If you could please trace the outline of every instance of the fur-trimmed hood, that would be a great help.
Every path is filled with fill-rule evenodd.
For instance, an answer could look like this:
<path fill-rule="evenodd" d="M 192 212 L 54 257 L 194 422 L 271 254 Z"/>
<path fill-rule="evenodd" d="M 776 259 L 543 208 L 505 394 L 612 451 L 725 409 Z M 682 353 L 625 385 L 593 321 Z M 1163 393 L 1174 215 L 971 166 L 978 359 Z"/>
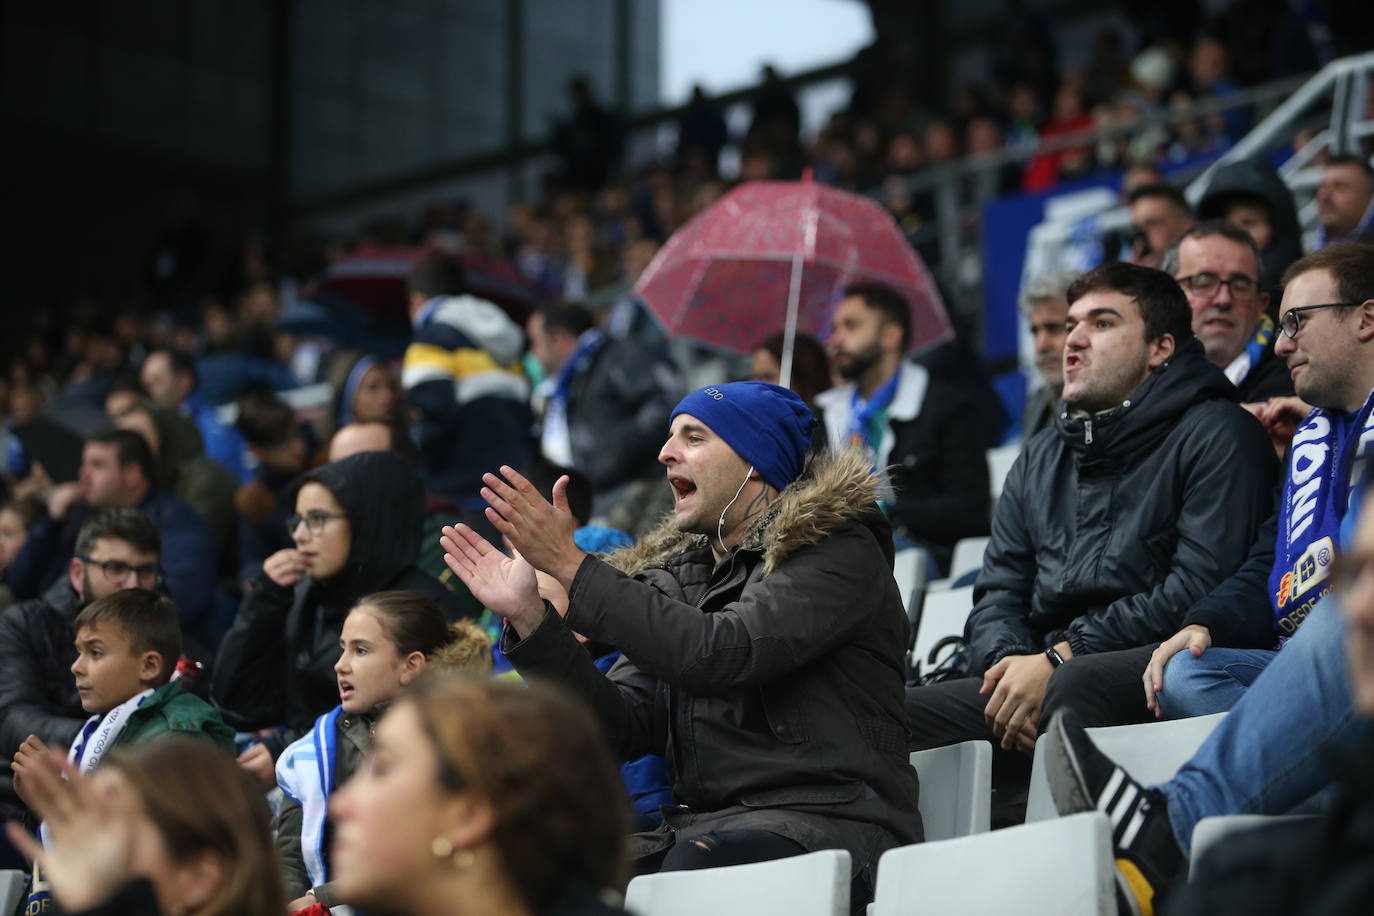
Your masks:
<path fill-rule="evenodd" d="M 796 550 L 815 544 L 842 525 L 882 518 L 875 504 L 885 494 L 886 481 L 872 469 L 866 456 L 855 448 L 824 452 L 812 457 L 798 478 L 781 492 L 772 509 L 751 526 L 740 541 L 740 549 L 761 552 L 764 564 L 763 575 L 768 576 Z M 612 566 L 629 576 L 649 568 L 666 568 L 673 558 L 689 551 L 710 548 L 707 536 L 678 531 L 670 513 L 655 530 L 644 536 L 635 546 L 619 550 L 606 559 Z"/>

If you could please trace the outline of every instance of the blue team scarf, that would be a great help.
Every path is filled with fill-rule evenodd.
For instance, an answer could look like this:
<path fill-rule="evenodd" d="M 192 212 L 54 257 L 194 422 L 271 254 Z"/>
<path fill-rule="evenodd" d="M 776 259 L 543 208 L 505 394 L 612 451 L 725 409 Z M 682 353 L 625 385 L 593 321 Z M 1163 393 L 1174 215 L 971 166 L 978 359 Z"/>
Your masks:
<path fill-rule="evenodd" d="M 342 706 L 336 706 L 332 711 L 318 717 L 311 732 L 291 744 L 282 752 L 276 764 L 277 783 L 284 793 L 299 804 L 302 810 L 301 841 L 302 858 L 313 888 L 328 882 L 328 873 L 324 845 L 329 800 L 334 790 L 337 734 L 337 722 L 342 712 Z"/>
<path fill-rule="evenodd" d="M 1331 564 L 1337 551 L 1341 522 L 1349 507 L 1353 484 L 1358 481 L 1374 438 L 1374 391 L 1354 417 L 1319 408 L 1309 414 L 1295 433 L 1286 463 L 1275 560 L 1268 583 L 1274 604 L 1274 627 L 1282 642 L 1292 635 L 1331 587 L 1329 577 Z"/>
<path fill-rule="evenodd" d="M 863 448 L 875 459 L 882 442 L 882 422 L 896 393 L 901 373 L 900 366 L 897 372 L 865 401 L 859 394 L 857 384 L 852 396 L 849 426 L 847 437 L 849 444 Z"/>

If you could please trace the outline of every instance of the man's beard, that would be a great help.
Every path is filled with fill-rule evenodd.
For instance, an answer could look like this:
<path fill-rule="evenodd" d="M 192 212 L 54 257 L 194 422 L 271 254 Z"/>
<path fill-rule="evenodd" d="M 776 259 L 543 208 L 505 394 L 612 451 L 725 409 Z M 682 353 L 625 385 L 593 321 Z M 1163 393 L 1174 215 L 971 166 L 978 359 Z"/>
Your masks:
<path fill-rule="evenodd" d="M 875 343 L 852 355 L 847 362 L 838 365 L 838 373 L 845 379 L 851 381 L 857 380 L 880 361 L 882 355 L 879 346 Z"/>

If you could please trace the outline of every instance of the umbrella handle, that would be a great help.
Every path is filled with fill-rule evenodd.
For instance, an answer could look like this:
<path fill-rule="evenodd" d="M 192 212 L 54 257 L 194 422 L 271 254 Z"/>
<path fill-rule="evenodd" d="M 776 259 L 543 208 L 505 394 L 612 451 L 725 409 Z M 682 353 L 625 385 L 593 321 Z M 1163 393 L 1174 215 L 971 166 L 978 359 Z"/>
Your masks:
<path fill-rule="evenodd" d="M 790 279 L 787 311 L 779 375 L 779 386 L 790 387 L 798 317 L 800 289 L 804 256 L 798 252 L 793 254 Z"/>

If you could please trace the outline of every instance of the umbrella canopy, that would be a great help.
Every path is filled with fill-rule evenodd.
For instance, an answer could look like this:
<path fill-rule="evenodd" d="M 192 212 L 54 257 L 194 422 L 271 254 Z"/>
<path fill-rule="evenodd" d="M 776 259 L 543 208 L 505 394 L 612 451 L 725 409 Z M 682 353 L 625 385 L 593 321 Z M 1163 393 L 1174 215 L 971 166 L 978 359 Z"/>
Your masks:
<path fill-rule="evenodd" d="M 431 249 L 420 247 L 395 247 L 367 245 L 329 267 L 324 274 L 324 288 L 354 302 L 383 321 L 390 321 L 408 329 L 409 324 L 406 287 L 411 267 Z M 515 267 L 508 262 L 476 252 L 466 252 L 456 257 L 464 270 L 468 293 L 499 305 L 515 322 L 523 324 L 538 301 L 538 290 L 521 277 Z"/>
<path fill-rule="evenodd" d="M 760 181 L 741 185 L 692 219 L 672 236 L 642 275 L 635 288 L 670 333 L 736 353 L 745 353 L 779 330 L 786 334 L 784 370 L 789 369 L 790 345 L 796 330 L 824 337 L 845 287 L 854 282 L 878 282 L 894 288 L 909 302 L 912 312 L 911 348 L 919 351 L 953 336 L 943 301 L 930 274 L 885 208 L 870 199 L 813 182 L 808 174 L 799 182 Z"/>

